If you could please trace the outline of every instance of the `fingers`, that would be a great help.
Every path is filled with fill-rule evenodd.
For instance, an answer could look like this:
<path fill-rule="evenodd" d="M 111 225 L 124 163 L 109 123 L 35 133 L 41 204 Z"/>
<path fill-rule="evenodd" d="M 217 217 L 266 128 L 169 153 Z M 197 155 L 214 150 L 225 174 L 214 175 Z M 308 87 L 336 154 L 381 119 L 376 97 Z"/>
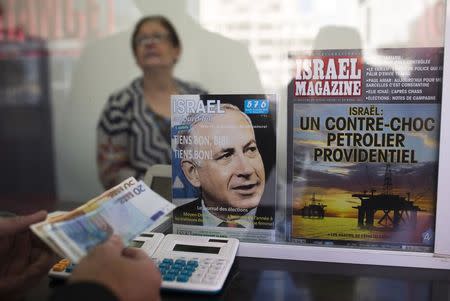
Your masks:
<path fill-rule="evenodd" d="M 22 273 L 26 269 L 29 264 L 29 260 L 32 246 L 31 247 L 31 243 L 30 232 L 26 231 L 27 232 L 21 232 L 15 235 L 13 241 L 10 251 L 8 255 L 9 258 L 8 263 L 9 263 L 7 273 L 10 275 L 18 275 Z"/>
<path fill-rule="evenodd" d="M 35 254 L 33 254 L 33 260 L 27 268 L 24 273 L 24 275 L 30 278 L 35 277 L 41 277 L 46 274 L 55 262 L 55 256 L 53 256 L 53 254 L 43 251 L 39 251 Z"/>
<path fill-rule="evenodd" d="M 139 260 L 148 260 L 149 258 L 147 254 L 143 251 L 139 249 L 135 248 L 126 248 L 122 250 L 122 255 L 128 258 Z"/>
<path fill-rule="evenodd" d="M 46 251 L 50 253 L 54 253 L 55 252 L 34 233 L 30 233 L 31 235 L 31 243 L 33 247 L 34 248 L 41 249 Z"/>
<path fill-rule="evenodd" d="M 17 233 L 22 231 L 27 230 L 30 225 L 44 220 L 47 216 L 47 212 L 42 210 L 30 215 L 4 218 L 0 218 L 0 235 L 5 236 Z"/>
<path fill-rule="evenodd" d="M 33 262 L 17 275 L 8 274 L 7 277 L 2 278 L 0 282 L 0 298 L 9 294 L 16 297 L 14 300 L 23 294 L 24 294 L 31 288 L 37 284 L 48 271 L 51 266 L 53 259 L 52 255 L 48 253 L 40 253 Z"/>

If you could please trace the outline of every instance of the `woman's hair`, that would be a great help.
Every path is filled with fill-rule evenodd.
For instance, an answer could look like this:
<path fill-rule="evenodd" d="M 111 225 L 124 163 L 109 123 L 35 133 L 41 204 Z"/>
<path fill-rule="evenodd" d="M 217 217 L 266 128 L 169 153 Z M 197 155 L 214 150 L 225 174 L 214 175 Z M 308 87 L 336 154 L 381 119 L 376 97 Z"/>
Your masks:
<path fill-rule="evenodd" d="M 173 24 L 165 17 L 160 15 L 154 15 L 150 16 L 147 16 L 140 19 L 135 26 L 133 32 L 131 40 L 131 44 L 133 53 L 136 53 L 136 48 L 137 46 L 136 41 L 137 35 L 142 25 L 148 22 L 158 22 L 168 31 L 169 35 L 168 37 L 172 45 L 177 48 L 181 48 L 181 42 Z"/>

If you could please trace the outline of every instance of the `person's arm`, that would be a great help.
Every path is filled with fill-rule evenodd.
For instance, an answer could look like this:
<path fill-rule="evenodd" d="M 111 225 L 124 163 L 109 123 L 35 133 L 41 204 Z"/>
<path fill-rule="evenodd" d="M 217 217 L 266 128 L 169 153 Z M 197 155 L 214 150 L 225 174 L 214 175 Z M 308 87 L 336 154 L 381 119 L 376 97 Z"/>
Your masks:
<path fill-rule="evenodd" d="M 96 247 L 84 258 L 78 263 L 69 279 L 69 284 L 56 290 L 50 300 L 52 301 L 91 300 L 106 301 L 119 300 L 136 301 L 143 300 L 154 301 L 160 299 L 161 276 L 155 265 L 145 252 L 139 249 L 129 248 L 124 248 L 120 238 L 114 236 L 102 245 Z"/>
<path fill-rule="evenodd" d="M 101 284 L 92 282 L 78 282 L 69 284 L 56 288 L 49 300 L 50 301 L 77 301 L 84 300 L 107 301 L 120 301 L 113 292 L 105 286 Z"/>
<path fill-rule="evenodd" d="M 25 216 L 6 217 L 0 218 L 0 300 L 16 300 L 22 298 L 32 287 L 36 285 L 49 270 L 56 260 L 53 252 L 46 247 L 29 229 L 29 225 L 45 220 L 47 213 L 44 211 L 40 211 L 33 214 Z"/>
<path fill-rule="evenodd" d="M 135 177 L 138 172 L 129 165 L 129 149 L 128 122 L 123 111 L 119 108 L 112 105 L 113 97 L 111 97 L 105 107 L 100 117 L 97 129 L 97 163 L 99 178 L 105 189 L 108 189 L 118 184 L 123 180 L 131 176 Z"/>

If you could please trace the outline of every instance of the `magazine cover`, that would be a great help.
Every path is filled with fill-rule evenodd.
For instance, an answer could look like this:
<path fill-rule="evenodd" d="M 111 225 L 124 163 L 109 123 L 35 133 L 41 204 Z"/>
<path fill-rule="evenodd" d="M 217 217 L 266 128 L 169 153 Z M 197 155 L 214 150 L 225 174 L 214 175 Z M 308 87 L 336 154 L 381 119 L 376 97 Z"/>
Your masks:
<path fill-rule="evenodd" d="M 249 241 L 272 241 L 274 237 L 274 224 L 276 197 L 276 169 L 275 165 L 276 155 L 276 103 L 274 95 L 174 95 L 172 100 L 172 192 L 174 204 L 178 206 L 173 213 L 173 233 L 233 237 Z"/>
<path fill-rule="evenodd" d="M 287 202 L 291 204 L 290 217 L 290 238 L 292 242 L 430 252 L 433 251 L 438 161 L 441 93 L 442 82 L 443 48 L 410 48 L 406 49 L 378 49 L 371 55 L 363 55 L 362 50 L 319 50 L 307 55 L 295 54 L 295 75 L 288 87 L 288 171 Z"/>

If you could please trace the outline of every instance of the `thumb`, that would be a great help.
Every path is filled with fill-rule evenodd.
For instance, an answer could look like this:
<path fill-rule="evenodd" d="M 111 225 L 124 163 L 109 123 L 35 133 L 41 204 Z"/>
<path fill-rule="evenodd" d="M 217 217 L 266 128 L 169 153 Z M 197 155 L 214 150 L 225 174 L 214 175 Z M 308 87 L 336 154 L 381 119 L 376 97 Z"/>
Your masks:
<path fill-rule="evenodd" d="M 0 219 L 0 232 L 3 236 L 15 234 L 25 230 L 32 224 L 45 220 L 47 215 L 47 211 L 42 210 L 33 214 L 22 216 L 3 218 Z"/>
<path fill-rule="evenodd" d="M 128 248 L 123 249 L 122 254 L 124 256 L 131 259 L 138 260 L 147 260 L 151 259 L 149 257 L 143 250 L 131 247 L 126 247 Z"/>

